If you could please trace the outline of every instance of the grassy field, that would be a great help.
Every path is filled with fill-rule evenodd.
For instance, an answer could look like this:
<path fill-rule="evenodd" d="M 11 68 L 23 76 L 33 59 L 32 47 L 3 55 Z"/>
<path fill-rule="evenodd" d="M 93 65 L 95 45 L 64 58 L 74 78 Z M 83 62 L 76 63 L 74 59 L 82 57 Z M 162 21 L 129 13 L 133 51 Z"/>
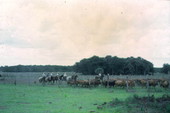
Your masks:
<path fill-rule="evenodd" d="M 101 86 L 96 88 L 92 88 L 72 87 L 65 84 L 67 83 L 61 83 L 63 84 L 58 83 L 53 85 L 48 85 L 48 84 L 43 87 L 38 81 L 38 77 L 40 77 L 43 73 L 9 73 L 3 72 L 0 81 L 0 113 L 91 113 L 132 113 L 146 113 L 144 112 L 153 113 L 170 113 L 170 104 L 169 106 L 170 101 L 166 102 L 156 103 L 149 103 L 150 105 L 154 105 L 156 106 L 147 107 L 146 101 L 135 103 L 137 102 L 131 102 L 131 99 L 128 98 L 132 98 L 136 95 L 141 97 L 150 95 L 154 95 L 155 98 L 160 97 L 165 94 L 170 96 L 170 89 L 164 89 L 157 86 L 155 90 L 151 88 L 149 92 L 145 88 L 135 87 L 132 91 L 126 92 L 126 90 L 121 88 L 105 88 Z M 153 76 L 149 76 L 149 78 L 165 78 L 170 80 L 170 75 L 156 74 Z M 94 76 L 89 75 L 87 76 L 79 75 L 78 79 L 82 79 L 85 80 L 94 78 Z M 146 78 L 146 76 L 129 76 L 129 79 L 142 78 Z M 126 78 L 126 76 L 119 76 L 114 75 L 109 78 Z M 67 73 L 69 76 L 75 73 Z M 157 108 L 164 108 L 165 111 L 161 111 L 163 110 Z M 144 108 L 143 105 L 146 105 Z"/>
<path fill-rule="evenodd" d="M 160 97 L 165 94 L 170 94 L 170 89 L 166 90 L 158 88 L 155 90 L 152 89 L 150 93 L 147 92 L 146 89 L 136 88 L 131 92 L 126 92 L 126 90 L 125 89 L 117 88 L 105 88 L 101 87 L 93 88 L 86 88 L 76 87 L 64 86 L 48 85 L 44 87 L 40 85 L 16 85 L 16 86 L 12 84 L 0 84 L 0 113 L 88 113 L 92 112 L 99 113 L 124 113 L 128 112 L 127 107 L 123 105 L 118 105 L 113 107 L 105 106 L 101 108 L 97 108 L 104 103 L 108 103 L 114 99 L 116 98 L 120 101 L 127 101 L 127 98 L 132 97 L 133 97 L 134 94 L 140 96 L 154 95 L 156 97 Z M 143 113 L 142 111 L 141 109 L 141 113 Z"/>

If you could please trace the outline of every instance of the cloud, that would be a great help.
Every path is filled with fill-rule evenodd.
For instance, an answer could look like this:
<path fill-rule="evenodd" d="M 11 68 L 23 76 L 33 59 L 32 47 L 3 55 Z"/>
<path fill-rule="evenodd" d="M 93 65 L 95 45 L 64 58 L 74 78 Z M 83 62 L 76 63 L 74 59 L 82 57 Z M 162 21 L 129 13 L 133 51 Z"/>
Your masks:
<path fill-rule="evenodd" d="M 3 44 L 12 46 L 17 47 L 19 47 L 22 48 L 20 47 L 24 48 L 31 47 L 30 44 L 22 39 L 18 38 L 13 35 L 13 30 L 1 30 L 0 33 L 1 38 L 0 43 L 0 45 L 5 45 Z"/>
<path fill-rule="evenodd" d="M 163 58 L 167 59 L 170 55 L 168 51 L 170 47 L 169 43 L 170 41 L 169 37 L 170 23 L 169 21 L 170 17 L 169 13 L 170 9 L 168 1 L 152 1 L 154 0 L 146 1 L 115 1 L 107 0 L 109 1 L 99 0 L 85 1 L 73 0 L 69 1 L 51 0 L 29 0 L 31 1 L 23 0 L 12 1 L 8 0 L 4 1 L 0 0 L 0 45 L 6 47 L 4 55 L 0 57 L 8 56 L 7 53 L 22 59 L 18 60 L 13 59 L 15 63 L 20 62 L 26 64 L 30 64 L 23 59 L 29 59 L 32 63 L 39 64 L 62 64 L 66 65 L 73 64 L 83 58 L 95 55 L 103 56 L 110 55 L 123 57 L 134 56 L 140 56 L 150 60 L 160 66 Z M 11 64 L 6 62 L 11 58 L 6 57 L 2 64 Z M 15 51 L 16 54 L 12 54 L 11 51 Z M 28 55 L 23 57 L 22 53 Z M 34 56 L 40 57 L 35 59 Z M 160 61 L 156 62 L 157 61 L 160 57 Z"/>

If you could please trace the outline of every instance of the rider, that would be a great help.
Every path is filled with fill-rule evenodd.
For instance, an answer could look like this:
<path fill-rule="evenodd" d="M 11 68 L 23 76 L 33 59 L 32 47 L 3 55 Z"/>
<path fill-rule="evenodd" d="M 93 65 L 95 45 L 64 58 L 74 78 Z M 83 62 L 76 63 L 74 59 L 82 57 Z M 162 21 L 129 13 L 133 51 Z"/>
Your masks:
<path fill-rule="evenodd" d="M 43 71 L 42 77 L 46 77 L 46 75 Z"/>

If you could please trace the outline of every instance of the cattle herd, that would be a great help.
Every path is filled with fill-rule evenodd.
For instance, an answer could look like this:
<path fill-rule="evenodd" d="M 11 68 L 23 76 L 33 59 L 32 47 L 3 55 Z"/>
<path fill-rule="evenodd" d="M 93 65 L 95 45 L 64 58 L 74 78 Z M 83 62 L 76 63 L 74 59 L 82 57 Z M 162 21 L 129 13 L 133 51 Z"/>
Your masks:
<path fill-rule="evenodd" d="M 44 74 L 40 77 L 39 78 L 39 82 L 43 84 L 44 86 L 46 83 L 50 83 L 53 84 L 59 82 L 57 83 L 62 83 L 64 80 L 68 85 L 72 86 L 89 87 L 103 86 L 106 87 L 121 87 L 123 88 L 128 87 L 132 88 L 136 86 L 145 87 L 154 87 L 159 86 L 165 88 L 169 88 L 169 80 L 167 79 L 127 79 L 110 79 L 109 75 L 103 76 L 105 75 L 98 75 L 93 79 L 82 80 L 78 79 L 78 75 L 74 74 L 76 75 L 69 76 L 65 74 L 60 75 L 56 74 L 58 75 L 48 74 L 50 73 L 46 74 L 42 73 Z M 106 79 L 103 78 L 106 77 Z"/>

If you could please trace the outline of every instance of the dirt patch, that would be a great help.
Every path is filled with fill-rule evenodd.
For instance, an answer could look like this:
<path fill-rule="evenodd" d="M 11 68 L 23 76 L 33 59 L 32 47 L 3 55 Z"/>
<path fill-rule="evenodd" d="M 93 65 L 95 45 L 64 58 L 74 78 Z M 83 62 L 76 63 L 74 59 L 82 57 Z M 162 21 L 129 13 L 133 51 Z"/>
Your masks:
<path fill-rule="evenodd" d="M 5 106 L 0 106 L 0 109 L 7 109 L 7 107 Z"/>

